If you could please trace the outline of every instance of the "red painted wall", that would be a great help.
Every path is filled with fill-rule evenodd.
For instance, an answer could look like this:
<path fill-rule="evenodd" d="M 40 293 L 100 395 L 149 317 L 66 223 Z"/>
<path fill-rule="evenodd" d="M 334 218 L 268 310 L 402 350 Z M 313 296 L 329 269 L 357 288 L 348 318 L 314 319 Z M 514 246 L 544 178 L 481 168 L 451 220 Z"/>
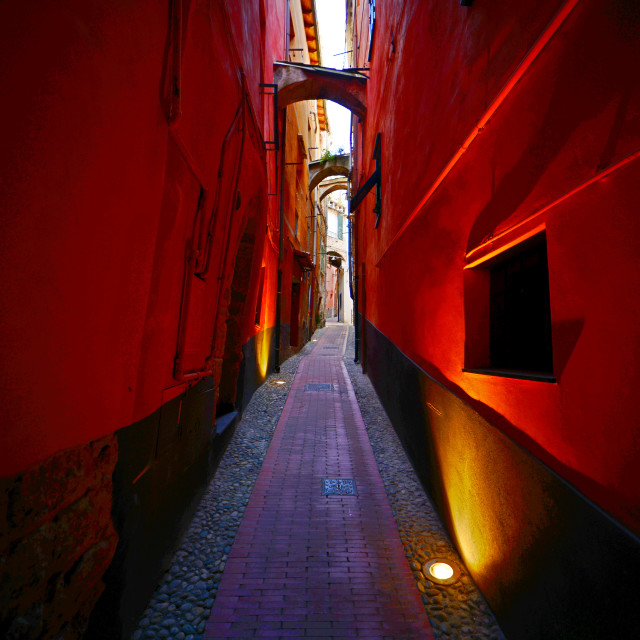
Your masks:
<path fill-rule="evenodd" d="M 592 0 L 476 3 L 466 9 L 455 2 L 378 2 L 368 95 L 368 116 L 356 149 L 356 189 L 376 168 L 371 158 L 376 132 L 382 132 L 383 200 L 380 227 L 374 230 L 373 195 L 359 208 L 359 262 L 366 262 L 366 318 L 424 370 L 472 403 L 483 415 L 636 533 L 640 531 L 640 429 L 635 391 L 640 375 L 637 358 L 640 342 L 637 321 L 640 310 L 640 219 L 637 214 L 640 137 L 640 85 L 633 65 L 640 55 L 640 14 L 635 3 L 622 0 L 604 3 Z M 473 340 L 478 328 L 465 322 L 472 291 L 465 296 L 465 266 L 478 256 L 514 242 L 537 227 L 547 229 L 555 384 L 464 373 L 466 340 Z M 537 55 L 532 55 L 524 73 L 465 151 L 462 146 L 560 10 L 576 4 Z M 357 66 L 365 66 L 368 49 L 366 3 L 361 3 L 355 20 L 359 38 Z M 430 197 L 425 198 L 448 165 L 449 171 Z M 477 247 L 506 231 L 487 248 Z"/>
<path fill-rule="evenodd" d="M 1 403 L 4 411 L 0 443 L 1 475 L 13 475 L 59 450 L 90 441 L 128 425 L 155 411 L 170 387 L 180 384 L 173 376 L 186 254 L 213 205 L 197 215 L 201 186 L 215 199 L 223 142 L 242 99 L 241 67 L 244 73 L 246 129 L 239 182 L 243 206 L 224 236 L 225 213 L 214 222 L 213 273 L 232 264 L 243 221 L 255 217 L 266 269 L 264 326 L 274 326 L 275 255 L 264 234 L 270 206 L 268 172 L 273 175 L 274 156 L 265 152 L 261 140 L 271 135 L 270 99 L 260 93 L 259 81 L 271 81 L 273 60 L 282 56 L 284 2 L 184 2 L 180 99 L 182 115 L 171 132 L 166 121 L 171 58 L 169 2 L 150 0 L 137 2 L 39 2 L 3 3 L 0 9 L 0 64 L 4 94 L 1 165 L 0 266 L 2 273 L 0 320 Z M 185 366 L 201 367 L 210 351 L 218 297 L 216 276 L 193 280 L 186 343 Z M 258 284 L 253 278 L 248 315 L 253 318 Z M 259 329 L 250 322 L 244 324 L 244 343 Z M 241 134 L 233 132 L 229 144 L 237 154 Z M 228 240 L 228 263 L 218 262 Z"/>

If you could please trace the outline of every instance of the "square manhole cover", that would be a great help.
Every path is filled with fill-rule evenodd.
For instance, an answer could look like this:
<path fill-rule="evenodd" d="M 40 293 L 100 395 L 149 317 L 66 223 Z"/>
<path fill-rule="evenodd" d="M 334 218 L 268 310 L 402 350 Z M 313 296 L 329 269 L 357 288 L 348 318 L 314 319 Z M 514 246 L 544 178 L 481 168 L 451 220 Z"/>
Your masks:
<path fill-rule="evenodd" d="M 333 384 L 329 383 L 310 383 L 305 385 L 305 391 L 332 391 L 334 388 Z"/>
<path fill-rule="evenodd" d="M 358 496 L 357 492 L 355 480 L 351 478 L 322 478 L 322 495 L 326 496 L 333 495 L 337 495 L 341 496 L 346 495 L 353 495 Z"/>

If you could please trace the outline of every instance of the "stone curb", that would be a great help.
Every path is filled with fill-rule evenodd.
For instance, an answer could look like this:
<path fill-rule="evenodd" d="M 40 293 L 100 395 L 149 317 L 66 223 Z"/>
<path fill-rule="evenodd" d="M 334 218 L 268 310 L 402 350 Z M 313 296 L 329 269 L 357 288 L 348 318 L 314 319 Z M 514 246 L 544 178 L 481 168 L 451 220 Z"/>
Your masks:
<path fill-rule="evenodd" d="M 354 346 L 354 330 L 351 326 L 344 362 L 351 380 L 389 501 L 391 505 L 403 545 L 427 614 L 437 638 L 452 640 L 504 640 L 504 636 L 486 602 L 466 570 L 435 509 L 423 488 L 381 403 L 369 378 L 362 373 L 361 367 L 353 362 Z M 423 571 L 425 563 L 434 558 L 450 559 L 460 570 L 460 577 L 454 584 L 440 585 L 427 579 Z"/>

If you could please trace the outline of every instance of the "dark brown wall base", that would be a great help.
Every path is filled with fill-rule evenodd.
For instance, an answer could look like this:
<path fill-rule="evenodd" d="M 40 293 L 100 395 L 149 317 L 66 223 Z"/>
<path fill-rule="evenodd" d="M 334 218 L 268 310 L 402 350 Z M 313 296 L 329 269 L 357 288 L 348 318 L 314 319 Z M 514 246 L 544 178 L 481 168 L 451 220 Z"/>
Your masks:
<path fill-rule="evenodd" d="M 203 380 L 147 418 L 117 432 L 119 454 L 114 475 L 114 495 L 113 518 L 119 537 L 119 543 L 112 563 L 105 575 L 106 589 L 93 612 L 86 638 L 110 640 L 129 637 L 154 590 L 193 514 L 212 474 L 233 433 L 233 428 L 229 428 L 220 436 L 216 436 L 214 426 L 214 390 L 212 378 Z"/>
<path fill-rule="evenodd" d="M 265 379 L 273 370 L 275 347 L 274 327 L 270 327 L 250 339 L 242 348 L 243 358 L 238 379 L 238 392 L 236 397 L 242 401 L 241 408 L 246 407 L 256 390 L 261 386 Z M 257 362 L 260 357 L 267 359 L 264 363 Z M 261 371 L 264 366 L 264 373 Z"/>
<path fill-rule="evenodd" d="M 104 588 L 102 578 L 114 554 L 118 538 L 111 521 L 112 475 L 117 456 L 116 436 L 110 436 L 84 446 L 62 451 L 26 472 L 0 481 L 0 636 L 7 639 L 66 638 L 82 637 L 91 611 Z"/>
<path fill-rule="evenodd" d="M 506 635 L 512 639 L 636 639 L 640 625 L 638 574 L 640 570 L 640 541 L 582 495 L 577 490 L 497 429 L 457 395 L 413 363 L 370 323 L 366 322 L 367 371 L 416 469 L 438 509 L 471 574 L 494 611 Z"/>
<path fill-rule="evenodd" d="M 289 324 L 281 323 L 280 328 L 280 363 L 284 362 L 292 354 L 290 344 L 290 328 Z"/>
<path fill-rule="evenodd" d="M 120 539 L 114 559 L 105 577 L 107 587 L 92 615 L 87 639 L 110 640 L 129 637 L 170 560 L 233 434 L 237 420 L 221 434 L 217 435 L 213 426 L 214 414 L 214 391 L 212 379 L 206 379 L 140 422 L 119 431 L 117 435 L 120 453 L 114 476 L 114 502 L 113 517 Z M 238 398 L 242 402 L 236 409 L 241 412 L 263 380 L 256 354 L 255 337 L 243 346 L 243 358 L 238 379 Z M 267 374 L 273 369 L 273 328 L 266 331 L 268 361 Z"/>

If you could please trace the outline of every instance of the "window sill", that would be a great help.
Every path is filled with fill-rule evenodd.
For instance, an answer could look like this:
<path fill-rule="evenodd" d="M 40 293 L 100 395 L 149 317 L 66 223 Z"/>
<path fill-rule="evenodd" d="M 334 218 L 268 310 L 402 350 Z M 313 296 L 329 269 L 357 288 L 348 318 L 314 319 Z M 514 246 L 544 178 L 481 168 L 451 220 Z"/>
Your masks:
<path fill-rule="evenodd" d="M 462 371 L 468 373 L 491 376 L 525 380 L 549 383 L 556 383 L 557 381 L 554 375 L 549 373 L 525 371 L 519 370 L 510 370 L 496 369 L 487 367 L 485 368 L 463 368 Z"/>

